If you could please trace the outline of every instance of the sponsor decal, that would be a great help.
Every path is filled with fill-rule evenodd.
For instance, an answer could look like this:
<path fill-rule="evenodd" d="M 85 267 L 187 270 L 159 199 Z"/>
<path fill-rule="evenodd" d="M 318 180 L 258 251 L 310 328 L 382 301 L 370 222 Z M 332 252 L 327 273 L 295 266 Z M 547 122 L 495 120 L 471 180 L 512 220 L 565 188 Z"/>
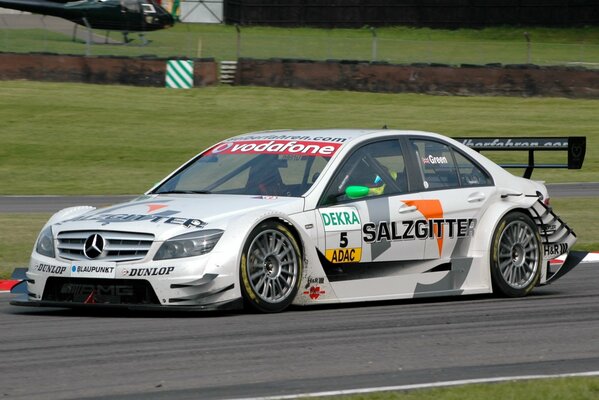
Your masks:
<path fill-rule="evenodd" d="M 115 264 L 109 265 L 98 264 L 96 265 L 71 265 L 71 277 L 84 277 L 107 278 L 115 278 Z"/>
<path fill-rule="evenodd" d="M 339 208 L 320 210 L 321 215 L 325 230 L 326 231 L 335 231 L 344 230 L 359 229 L 361 224 L 359 216 L 355 208 L 347 207 L 339 207 Z"/>
<path fill-rule="evenodd" d="M 325 253 L 325 257 L 332 263 L 341 263 L 358 262 L 361 260 L 362 248 L 339 248 L 337 249 L 327 249 Z"/>
<path fill-rule="evenodd" d="M 319 209 L 325 232 L 325 257 L 332 263 L 360 262 L 362 253 L 362 242 L 361 231 L 362 227 L 359 215 L 356 209 L 352 207 L 334 207 L 336 208 Z"/>
<path fill-rule="evenodd" d="M 171 200 L 160 202 L 142 202 L 135 204 L 127 204 L 110 208 L 90 215 L 83 215 L 64 222 L 75 221 L 98 221 L 103 225 L 107 225 L 113 223 L 121 223 L 147 221 L 154 223 L 161 223 L 185 226 L 187 228 L 203 228 L 208 224 L 199 218 L 177 217 L 172 216 L 181 213 L 177 210 L 165 210 L 158 212 L 154 212 L 169 207 L 167 203 Z M 114 213 L 115 211 L 127 208 L 141 207 L 140 206 L 147 207 L 147 213 Z M 63 224 L 59 222 L 57 225 Z"/>
<path fill-rule="evenodd" d="M 160 223 L 177 225 L 181 225 L 187 228 L 204 228 L 208 223 L 196 218 L 174 217 L 170 216 L 173 214 L 179 213 L 179 211 L 169 211 L 168 213 L 146 214 L 99 214 L 85 217 L 85 216 L 72 219 L 68 221 L 97 221 L 105 225 L 112 223 L 120 223 L 131 222 L 148 221 L 152 223 Z"/>
<path fill-rule="evenodd" d="M 306 280 L 305 290 L 309 288 L 311 284 L 324 284 L 325 280 L 325 278 L 323 277 L 308 277 Z"/>
<path fill-rule="evenodd" d="M 356 224 L 360 224 L 360 221 L 355 210 L 350 212 L 334 212 L 322 213 L 323 221 L 325 226 L 338 226 L 336 225 L 345 226 L 350 226 Z"/>
<path fill-rule="evenodd" d="M 556 257 L 568 252 L 568 247 L 569 247 L 567 243 L 558 243 L 554 244 L 545 244 L 544 247 L 544 258 L 551 257 Z"/>
<path fill-rule="evenodd" d="M 270 134 L 268 135 L 262 134 L 258 135 L 246 135 L 228 139 L 224 142 L 241 141 L 270 140 L 287 140 L 306 141 L 329 142 L 334 142 L 341 143 L 345 142 L 348 138 L 340 137 L 327 137 L 323 136 L 319 137 L 295 135 L 275 134 Z"/>
<path fill-rule="evenodd" d="M 171 272 L 174 271 L 175 267 L 172 266 L 168 267 L 162 267 L 140 268 L 128 268 L 122 269 L 122 276 L 132 277 L 155 276 L 159 276 L 170 275 Z"/>
<path fill-rule="evenodd" d="M 420 240 L 436 238 L 438 247 L 439 256 L 442 255 L 444 237 L 453 238 L 457 238 L 470 237 L 474 235 L 474 231 L 477 224 L 477 220 L 472 218 L 452 219 L 443 218 L 444 214 L 440 200 L 409 200 L 404 202 L 408 206 L 416 206 L 418 210 L 424 217 L 424 219 L 405 221 L 394 221 L 392 222 L 382 221 L 378 223 L 368 223 L 364 224 L 362 230 L 364 242 L 369 243 L 384 241 L 413 240 Z"/>
<path fill-rule="evenodd" d="M 308 290 L 304 291 L 303 294 L 309 296 L 312 300 L 316 300 L 317 299 L 322 295 L 326 294 L 326 292 L 319 287 L 321 286 L 310 286 Z"/>
<path fill-rule="evenodd" d="M 532 138 L 514 138 L 510 139 L 502 138 L 498 138 L 494 139 L 490 138 L 470 138 L 468 139 L 462 139 L 461 143 L 469 147 L 477 149 L 486 148 L 535 148 L 543 147 L 546 148 L 556 148 L 567 149 L 568 145 L 568 138 L 552 138 L 548 139 Z"/>
<path fill-rule="evenodd" d="M 367 223 L 363 225 L 363 239 L 367 243 L 386 241 L 426 239 L 437 238 L 445 236 L 452 238 L 460 238 L 473 236 L 477 220 L 475 219 L 421 219 L 413 221 L 396 221 L 392 222 L 382 221 L 378 223 Z"/>
<path fill-rule="evenodd" d="M 423 164 L 448 164 L 448 159 L 444 156 L 436 156 L 430 155 L 422 159 Z"/>
<path fill-rule="evenodd" d="M 85 284 L 66 283 L 62 286 L 60 291 L 62 294 L 79 295 L 88 295 L 111 296 L 130 296 L 134 294 L 134 290 L 132 286 L 126 285 L 107 285 Z"/>
<path fill-rule="evenodd" d="M 66 271 L 67 267 L 63 266 L 58 266 L 46 264 L 39 264 L 35 266 L 34 265 L 34 270 L 39 272 L 43 272 L 51 274 L 61 275 Z"/>
<path fill-rule="evenodd" d="M 261 195 L 263 196 L 254 196 L 250 198 L 254 199 L 258 199 L 271 200 L 275 200 L 279 198 L 279 196 L 265 195 Z"/>
<path fill-rule="evenodd" d="M 340 143 L 330 142 L 308 141 L 284 140 L 235 140 L 237 141 L 223 142 L 216 145 L 209 150 L 205 155 L 224 154 L 268 154 L 318 156 L 331 156 L 338 150 L 341 145 Z"/>
<path fill-rule="evenodd" d="M 546 235 L 551 235 L 555 233 L 557 229 L 557 226 L 554 224 L 548 225 L 550 224 L 543 224 L 541 227 L 541 234 Z"/>

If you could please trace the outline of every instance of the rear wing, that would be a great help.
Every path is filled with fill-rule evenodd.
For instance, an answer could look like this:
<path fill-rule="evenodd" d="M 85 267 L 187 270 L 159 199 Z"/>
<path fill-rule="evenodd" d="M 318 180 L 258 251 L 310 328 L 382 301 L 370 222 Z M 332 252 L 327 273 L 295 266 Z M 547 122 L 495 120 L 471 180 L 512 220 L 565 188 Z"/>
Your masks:
<path fill-rule="evenodd" d="M 485 151 L 528 151 L 528 164 L 499 164 L 504 168 L 525 168 L 524 177 L 530 179 L 534 168 L 556 168 L 581 169 L 584 160 L 586 149 L 586 137 L 580 136 L 572 136 L 568 137 L 523 137 L 505 138 L 487 137 L 453 138 L 456 140 L 478 152 Z M 536 151 L 567 151 L 568 157 L 567 164 L 536 164 L 534 155 Z"/>

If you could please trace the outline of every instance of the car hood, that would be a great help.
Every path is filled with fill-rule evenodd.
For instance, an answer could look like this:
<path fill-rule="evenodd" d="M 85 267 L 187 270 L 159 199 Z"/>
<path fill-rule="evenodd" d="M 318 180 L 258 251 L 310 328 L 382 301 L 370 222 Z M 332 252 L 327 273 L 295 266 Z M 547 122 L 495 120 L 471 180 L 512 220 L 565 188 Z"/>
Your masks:
<path fill-rule="evenodd" d="M 155 235 L 155 240 L 165 240 L 171 237 L 190 232 L 194 230 L 206 228 L 226 229 L 229 222 L 237 217 L 261 210 L 277 211 L 287 215 L 303 211 L 304 199 L 300 198 L 261 196 L 203 194 L 199 195 L 186 195 L 145 195 L 126 203 L 122 203 L 105 208 L 92 210 L 80 215 L 53 224 L 54 234 L 66 231 L 93 231 L 97 230 L 148 233 Z"/>

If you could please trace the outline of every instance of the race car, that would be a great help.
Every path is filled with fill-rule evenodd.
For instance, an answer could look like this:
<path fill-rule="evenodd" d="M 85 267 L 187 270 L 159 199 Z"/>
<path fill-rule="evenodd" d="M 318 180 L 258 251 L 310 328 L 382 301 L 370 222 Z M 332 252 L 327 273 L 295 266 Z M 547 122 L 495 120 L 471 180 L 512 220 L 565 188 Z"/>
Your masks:
<path fill-rule="evenodd" d="M 575 266 L 575 260 L 556 265 L 550 261 L 569 252 L 576 239 L 574 232 L 551 210 L 547 188 L 538 182 L 515 176 L 480 154 L 480 150 L 505 148 L 513 150 L 568 149 L 569 163 L 582 165 L 579 138 L 507 139 L 475 138 L 456 140 L 432 132 L 385 130 L 266 131 L 241 135 L 220 142 L 195 156 L 141 196 L 128 202 L 101 209 L 85 206 L 66 208 L 51 217 L 37 238 L 25 276 L 26 297 L 12 301 L 14 305 L 64 307 L 121 307 L 136 309 L 200 310 L 250 308 L 263 312 L 281 312 L 290 306 L 491 293 L 515 297 L 527 295 L 534 287 L 554 281 Z"/>

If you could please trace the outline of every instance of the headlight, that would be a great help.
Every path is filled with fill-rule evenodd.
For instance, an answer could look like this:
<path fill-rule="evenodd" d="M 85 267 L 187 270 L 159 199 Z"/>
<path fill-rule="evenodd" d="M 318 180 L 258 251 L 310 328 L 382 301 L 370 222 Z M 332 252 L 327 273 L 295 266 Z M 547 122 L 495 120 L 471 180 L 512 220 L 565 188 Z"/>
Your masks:
<path fill-rule="evenodd" d="M 54 246 L 54 242 L 51 225 L 43 230 L 40 234 L 37 241 L 35 251 L 40 254 L 49 257 L 55 257 Z"/>
<path fill-rule="evenodd" d="M 174 237 L 164 242 L 156 254 L 153 260 L 158 260 L 180 258 L 203 255 L 210 252 L 214 247 L 224 232 L 223 230 L 211 229 L 186 234 Z"/>

